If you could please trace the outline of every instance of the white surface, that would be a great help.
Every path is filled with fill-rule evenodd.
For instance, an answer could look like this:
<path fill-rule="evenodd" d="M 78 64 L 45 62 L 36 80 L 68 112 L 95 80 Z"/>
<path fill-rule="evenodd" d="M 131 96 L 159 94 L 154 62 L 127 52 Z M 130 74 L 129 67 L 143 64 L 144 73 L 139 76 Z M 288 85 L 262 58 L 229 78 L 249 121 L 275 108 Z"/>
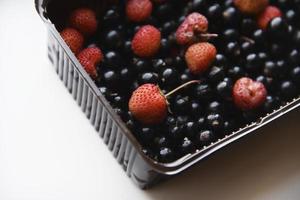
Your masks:
<path fill-rule="evenodd" d="M 134 200 L 225 199 L 236 200 L 245 199 L 300 199 L 300 140 L 299 111 L 292 113 L 288 119 L 283 119 L 260 131 L 258 135 L 250 138 L 219 153 L 186 173 L 160 185 L 149 191 L 143 191 L 135 187 L 119 166 L 71 97 L 58 79 L 47 60 L 46 51 L 46 29 L 33 8 L 33 0 L 0 0 L 0 7 L 0 178 L 0 200 L 7 200 L 97 200 L 101 199 Z"/>

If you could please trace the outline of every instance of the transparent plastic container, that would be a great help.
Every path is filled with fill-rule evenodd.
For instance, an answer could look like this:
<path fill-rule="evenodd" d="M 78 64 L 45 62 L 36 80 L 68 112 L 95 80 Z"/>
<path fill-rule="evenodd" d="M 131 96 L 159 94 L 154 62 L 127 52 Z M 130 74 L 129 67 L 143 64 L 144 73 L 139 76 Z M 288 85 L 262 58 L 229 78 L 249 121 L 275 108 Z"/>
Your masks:
<path fill-rule="evenodd" d="M 58 32 L 57 27 L 62 27 L 64 23 L 63 17 L 66 12 L 81 4 L 91 6 L 99 13 L 105 6 L 105 0 L 35 0 L 36 9 L 48 29 L 48 56 L 54 67 L 56 72 L 61 80 L 92 124 L 117 161 L 123 168 L 129 177 L 141 188 L 148 188 L 160 181 L 178 174 L 196 164 L 201 164 L 201 161 L 217 151 L 247 135 L 255 133 L 255 130 L 265 125 L 300 106 L 300 97 L 294 99 L 285 105 L 261 118 L 259 120 L 241 128 L 237 131 L 229 134 L 215 142 L 192 154 L 187 155 L 171 163 L 160 163 L 149 158 L 142 152 L 142 148 L 140 144 L 121 119 L 113 110 L 109 103 L 100 92 L 96 85 L 82 67 L 74 55 L 65 43 Z"/>

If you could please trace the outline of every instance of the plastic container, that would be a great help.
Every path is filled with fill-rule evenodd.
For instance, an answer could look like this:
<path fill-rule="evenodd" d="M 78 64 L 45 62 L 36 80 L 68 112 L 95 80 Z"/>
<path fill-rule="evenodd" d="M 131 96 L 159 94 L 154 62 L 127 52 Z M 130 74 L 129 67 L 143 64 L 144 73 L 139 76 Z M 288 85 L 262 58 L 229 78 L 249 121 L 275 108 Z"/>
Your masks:
<path fill-rule="evenodd" d="M 60 20 L 60 16 L 72 8 L 72 5 L 89 5 L 100 11 L 105 6 L 105 2 L 100 0 L 92 0 L 88 1 L 80 0 L 35 0 L 36 9 L 46 25 L 48 30 L 48 55 L 59 77 L 97 131 L 100 136 L 111 151 L 116 159 L 130 178 L 141 188 L 147 188 L 162 180 L 178 174 L 196 164 L 213 153 L 249 134 L 254 134 L 255 130 L 278 118 L 296 108 L 300 106 L 300 97 L 294 99 L 290 102 L 264 117 L 253 123 L 234 132 L 194 153 L 187 155 L 172 163 L 165 164 L 157 162 L 147 157 L 141 150 L 141 146 L 117 114 L 113 110 L 109 103 L 100 92 L 95 84 L 79 63 L 73 54 L 62 39 L 56 28 L 62 26 L 64 22 Z M 56 21 L 55 26 L 51 20 Z"/>

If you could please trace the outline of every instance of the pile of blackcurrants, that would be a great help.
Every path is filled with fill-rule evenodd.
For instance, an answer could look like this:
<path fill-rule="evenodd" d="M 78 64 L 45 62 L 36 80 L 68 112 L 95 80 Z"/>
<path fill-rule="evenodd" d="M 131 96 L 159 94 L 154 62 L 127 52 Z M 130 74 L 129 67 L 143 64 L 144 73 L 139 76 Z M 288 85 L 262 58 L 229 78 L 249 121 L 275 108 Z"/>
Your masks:
<path fill-rule="evenodd" d="M 89 44 L 95 44 L 100 47 L 103 53 L 103 62 L 97 67 L 98 75 L 96 82 L 100 90 L 142 145 L 144 152 L 150 157 L 160 162 L 171 162 L 185 155 L 199 150 L 217 140 L 262 117 L 299 96 L 300 92 L 300 0 L 270 0 L 269 4 L 278 8 L 282 12 L 282 16 L 272 19 L 264 29 L 258 26 L 256 16 L 243 13 L 231 0 L 167 0 L 161 3 L 153 2 L 153 10 L 151 16 L 143 22 L 131 22 L 126 16 L 125 4 L 109 4 L 103 15 L 103 20 L 100 24 L 100 28 L 97 34 L 89 40 Z M 199 75 L 195 75 L 191 73 L 185 61 L 185 55 L 186 49 L 177 43 L 175 34 L 177 29 L 189 14 L 195 12 L 200 13 L 208 18 L 209 24 L 208 32 L 219 35 L 208 40 L 217 48 L 217 54 L 215 60 L 208 71 Z M 169 99 L 169 112 L 164 122 L 154 126 L 146 126 L 135 119 L 128 108 L 128 102 L 134 90 L 146 83 L 157 84 L 164 93 L 168 92 L 178 86 L 192 80 L 200 80 L 199 84 L 192 85 L 177 93 Z M 267 96 L 263 105 L 258 108 L 246 111 L 237 108 L 232 99 L 233 84 L 241 77 L 248 77 L 264 84 L 267 90 Z M 141 26 L 146 24 L 153 25 L 161 31 L 161 45 L 158 53 L 150 58 L 142 58 L 135 55 L 132 50 L 132 39 Z"/>

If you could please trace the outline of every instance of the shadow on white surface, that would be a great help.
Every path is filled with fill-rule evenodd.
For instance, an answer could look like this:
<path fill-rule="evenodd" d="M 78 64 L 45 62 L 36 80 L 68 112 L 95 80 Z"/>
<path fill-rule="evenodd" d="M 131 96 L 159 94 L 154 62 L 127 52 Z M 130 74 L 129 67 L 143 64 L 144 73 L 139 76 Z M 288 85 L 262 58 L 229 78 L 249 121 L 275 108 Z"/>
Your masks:
<path fill-rule="evenodd" d="M 298 110 L 264 128 L 259 130 L 256 135 L 251 136 L 240 142 L 232 145 L 224 151 L 216 153 L 208 160 L 204 161 L 184 174 L 174 178 L 146 192 L 153 199 L 160 200 L 172 200 L 187 199 L 191 200 L 202 199 L 228 199 L 232 200 L 251 199 L 300 199 L 300 157 L 300 132 L 298 124 L 300 121 L 299 117 L 300 113 L 298 108 Z M 280 194 L 273 189 L 282 187 Z M 290 185 L 286 189 L 285 185 Z"/>

